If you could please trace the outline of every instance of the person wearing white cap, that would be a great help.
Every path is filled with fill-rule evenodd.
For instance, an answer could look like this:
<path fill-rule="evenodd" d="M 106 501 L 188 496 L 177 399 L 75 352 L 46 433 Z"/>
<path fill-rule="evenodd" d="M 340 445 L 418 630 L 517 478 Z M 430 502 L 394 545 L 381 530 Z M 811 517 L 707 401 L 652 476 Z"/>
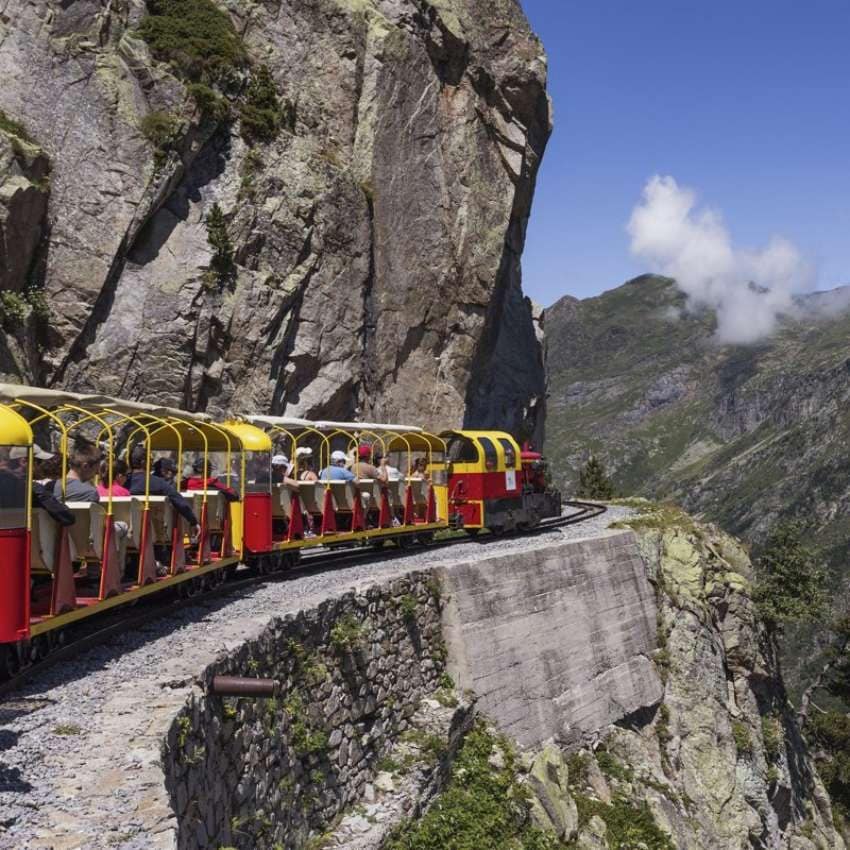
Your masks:
<path fill-rule="evenodd" d="M 25 491 L 26 487 L 28 447 L 12 447 L 0 467 L 0 507 L 9 508 L 22 508 L 25 503 Z M 75 524 L 75 516 L 60 499 L 54 497 L 49 489 L 37 481 L 32 480 L 31 502 L 33 509 L 42 508 L 61 525 L 68 526 Z M 43 462 L 48 459 L 53 459 L 54 455 L 46 452 L 38 446 L 33 445 L 34 456 Z"/>
<path fill-rule="evenodd" d="M 271 463 L 272 469 L 272 483 L 276 484 L 283 483 L 285 478 L 289 475 L 291 465 L 288 458 L 283 454 L 277 454 L 272 457 Z"/>
<path fill-rule="evenodd" d="M 321 471 L 320 476 L 320 481 L 355 481 L 355 475 L 349 470 L 345 468 L 347 459 L 344 452 L 337 450 L 331 453 L 330 465 Z"/>

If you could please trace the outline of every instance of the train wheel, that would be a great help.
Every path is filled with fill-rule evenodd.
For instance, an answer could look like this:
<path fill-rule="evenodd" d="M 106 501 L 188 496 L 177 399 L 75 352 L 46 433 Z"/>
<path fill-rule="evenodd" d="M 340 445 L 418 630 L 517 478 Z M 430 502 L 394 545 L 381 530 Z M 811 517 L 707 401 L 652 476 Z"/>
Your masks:
<path fill-rule="evenodd" d="M 496 537 L 500 537 L 504 535 L 505 531 L 504 526 L 500 526 L 496 525 L 497 526 L 490 526 L 489 529 L 492 535 Z"/>
<path fill-rule="evenodd" d="M 43 660 L 51 653 L 51 642 L 48 634 L 42 634 L 31 639 L 29 647 L 29 662 L 34 664 Z"/>
<path fill-rule="evenodd" d="M 407 535 L 402 535 L 396 539 L 397 546 L 401 549 L 405 550 L 410 549 L 414 545 L 415 539 L 414 537 Z"/>
<path fill-rule="evenodd" d="M 226 579 L 226 576 L 224 570 L 215 570 L 207 574 L 208 585 L 210 589 L 216 589 L 223 585 Z"/>
<path fill-rule="evenodd" d="M 179 594 L 181 599 L 190 599 L 199 594 L 203 588 L 202 584 L 199 578 L 192 578 L 182 582 L 179 586 Z"/>
<path fill-rule="evenodd" d="M 433 542 L 434 538 L 434 534 L 433 530 L 428 532 L 424 532 L 417 535 L 417 540 L 420 544 L 425 546 L 429 545 Z"/>
<path fill-rule="evenodd" d="M 17 647 L 11 644 L 2 644 L 0 647 L 0 682 L 9 680 L 17 674 L 20 669 Z"/>
<path fill-rule="evenodd" d="M 384 548 L 385 542 L 386 544 L 386 539 L 382 538 L 378 538 L 374 540 L 373 539 L 372 544 L 373 548 L 380 550 L 380 549 Z"/>
<path fill-rule="evenodd" d="M 464 529 L 466 533 L 469 537 L 474 538 L 480 533 L 481 529 L 479 528 L 467 528 Z"/>
<path fill-rule="evenodd" d="M 271 559 L 267 556 L 257 556 L 251 565 L 253 569 L 258 575 L 263 576 L 270 575 L 273 570 Z"/>

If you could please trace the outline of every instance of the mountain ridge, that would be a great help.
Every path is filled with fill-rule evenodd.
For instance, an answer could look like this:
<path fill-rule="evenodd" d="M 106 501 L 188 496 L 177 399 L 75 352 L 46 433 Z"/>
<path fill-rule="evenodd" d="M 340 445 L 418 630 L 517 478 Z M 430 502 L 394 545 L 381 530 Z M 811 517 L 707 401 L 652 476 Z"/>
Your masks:
<path fill-rule="evenodd" d="M 850 421 L 842 409 L 849 396 L 845 380 L 850 368 L 850 313 L 845 309 L 824 317 L 822 305 L 850 304 L 850 287 L 797 299 L 798 311 L 782 319 L 776 333 L 751 346 L 719 346 L 713 339 L 715 319 L 710 310 L 691 311 L 672 279 L 644 275 L 592 299 L 561 299 L 545 312 L 550 413 L 547 444 L 559 482 L 569 490 L 577 479 L 577 470 L 591 452 L 603 458 L 622 493 L 675 498 L 690 510 L 752 540 L 761 540 L 776 519 L 809 511 L 823 527 L 840 520 L 843 539 L 850 534 L 850 485 L 828 493 L 824 483 L 838 478 L 845 469 L 840 436 L 850 434 Z M 797 439 L 801 446 L 784 454 L 777 449 Z M 753 500 L 759 482 L 771 488 Z M 796 486 L 807 479 L 809 487 Z"/>

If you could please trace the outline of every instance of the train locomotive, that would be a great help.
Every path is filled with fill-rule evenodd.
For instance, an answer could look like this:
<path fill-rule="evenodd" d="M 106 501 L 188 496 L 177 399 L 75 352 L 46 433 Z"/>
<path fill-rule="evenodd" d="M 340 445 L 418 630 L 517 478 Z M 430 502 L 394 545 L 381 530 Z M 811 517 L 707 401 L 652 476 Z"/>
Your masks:
<path fill-rule="evenodd" d="M 474 534 L 485 527 L 495 534 L 533 529 L 544 519 L 561 515 L 561 497 L 559 492 L 547 485 L 543 456 L 527 446 L 522 450 L 510 434 L 488 431 L 448 431 L 441 435 L 446 442 L 446 456 L 449 473 L 446 491 L 447 507 L 445 514 L 451 528 L 462 528 Z"/>
<path fill-rule="evenodd" d="M 420 427 L 377 423 L 323 422 L 250 413 L 218 422 L 208 415 L 104 396 L 0 384 L 0 680 L 50 652 L 60 641 L 64 629 L 101 612 L 171 588 L 186 596 L 219 584 L 245 564 L 263 575 L 296 565 L 303 550 L 393 543 L 402 548 L 430 543 L 435 534 L 452 528 L 499 533 L 534 528 L 543 518 L 561 516 L 561 495 L 547 486 L 543 457 L 501 432 L 456 430 L 435 435 Z M 98 500 L 73 500 L 71 483 L 87 478 L 103 492 Z M 318 480 L 317 473 L 344 455 L 351 473 L 342 480 Z M 59 522 L 36 496 L 47 489 L 60 499 L 69 521 Z M 115 485 L 114 472 L 120 460 L 130 461 L 135 487 L 131 493 Z M 380 479 L 363 476 L 361 466 L 382 455 L 385 473 Z M 87 446 L 89 466 L 96 461 L 99 477 L 79 461 L 80 444 Z M 39 465 L 43 456 L 54 458 L 51 480 Z M 174 477 L 165 486 L 157 473 L 167 468 Z"/>

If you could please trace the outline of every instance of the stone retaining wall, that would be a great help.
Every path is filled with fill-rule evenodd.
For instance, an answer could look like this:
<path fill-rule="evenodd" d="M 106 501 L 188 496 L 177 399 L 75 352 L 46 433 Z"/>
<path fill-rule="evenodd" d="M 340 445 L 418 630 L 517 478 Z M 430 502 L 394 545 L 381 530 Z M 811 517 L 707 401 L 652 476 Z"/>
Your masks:
<path fill-rule="evenodd" d="M 446 657 L 440 622 L 439 585 L 426 573 L 413 573 L 399 580 L 323 602 L 318 608 L 274 620 L 261 635 L 209 667 L 203 675 L 206 684 L 216 675 L 238 675 L 274 678 L 283 683 L 278 697 L 270 700 L 237 699 L 195 694 L 172 723 L 163 752 L 166 786 L 178 819 L 178 845 L 181 850 L 227 847 L 264 849 L 302 847 L 311 831 L 324 830 L 345 807 L 358 799 L 392 738 L 405 730 L 422 697 L 438 688 Z"/>

